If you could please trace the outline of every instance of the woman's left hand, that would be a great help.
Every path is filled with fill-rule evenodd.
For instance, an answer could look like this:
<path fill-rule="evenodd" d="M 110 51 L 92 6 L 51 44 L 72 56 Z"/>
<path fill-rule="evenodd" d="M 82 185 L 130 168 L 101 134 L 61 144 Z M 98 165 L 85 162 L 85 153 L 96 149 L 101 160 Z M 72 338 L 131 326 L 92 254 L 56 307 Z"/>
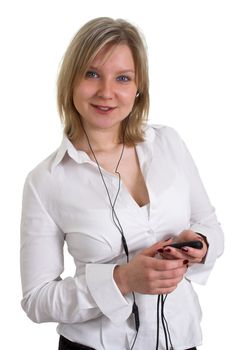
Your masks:
<path fill-rule="evenodd" d="M 180 249 L 175 248 L 170 246 L 168 246 L 160 251 L 161 256 L 166 259 L 175 259 L 173 258 L 182 259 L 188 259 L 189 261 L 189 265 L 195 263 L 202 263 L 205 257 L 208 250 L 208 246 L 206 241 L 202 236 L 195 232 L 191 230 L 183 230 L 179 235 L 175 237 L 172 243 L 185 242 L 197 240 L 202 241 L 203 245 L 202 249 L 197 249 L 186 246 Z"/>

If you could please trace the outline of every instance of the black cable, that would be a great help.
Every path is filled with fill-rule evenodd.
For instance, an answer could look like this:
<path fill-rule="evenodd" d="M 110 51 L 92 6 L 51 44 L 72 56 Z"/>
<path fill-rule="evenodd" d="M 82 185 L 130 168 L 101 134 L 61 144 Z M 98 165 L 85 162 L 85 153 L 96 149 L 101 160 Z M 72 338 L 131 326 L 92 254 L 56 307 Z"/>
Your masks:
<path fill-rule="evenodd" d="M 165 303 L 164 295 L 161 295 L 161 317 L 164 333 L 165 338 L 166 350 L 170 350 L 168 348 L 168 342 L 167 331 L 165 323 L 164 308 L 164 301 Z"/>
<path fill-rule="evenodd" d="M 118 168 L 123 155 L 125 146 L 124 141 L 124 137 L 125 131 L 124 129 L 123 140 L 123 145 L 119 160 L 115 169 L 115 172 L 118 176 L 119 181 L 118 184 L 118 188 L 113 204 L 112 202 L 107 185 L 106 184 L 101 168 L 95 154 L 90 142 L 89 138 L 83 125 L 81 121 L 81 124 L 84 132 L 91 152 L 94 158 L 95 162 L 97 166 L 103 183 L 107 194 L 112 211 L 112 218 L 115 225 L 120 233 L 122 237 L 122 242 L 127 259 L 127 262 L 129 262 L 129 255 L 127 243 L 125 238 L 123 229 L 121 225 L 118 217 L 115 210 L 115 205 L 120 191 L 121 185 L 121 178 L 120 174 L 117 170 Z"/>
<path fill-rule="evenodd" d="M 122 243 L 126 256 L 127 264 L 129 261 L 129 254 L 127 242 L 125 237 L 124 232 L 119 219 L 115 210 L 115 206 L 121 187 L 121 176 L 118 170 L 119 164 L 122 159 L 125 147 L 124 139 L 127 122 L 123 134 L 123 144 L 120 156 L 114 172 L 118 175 L 118 188 L 113 203 L 107 186 L 100 166 L 93 149 L 90 142 L 89 138 L 83 125 L 81 120 L 80 120 L 84 132 L 91 152 L 93 156 L 102 180 L 104 186 L 106 191 L 111 208 L 112 212 L 112 216 L 113 222 L 116 227 L 120 233 L 122 239 Z M 159 350 L 159 338 L 160 310 L 160 302 L 161 304 L 161 319 L 163 327 L 165 339 L 166 346 L 166 350 L 168 350 L 168 339 L 169 337 L 170 350 L 173 350 L 173 346 L 171 340 L 170 334 L 167 321 L 164 315 L 164 306 L 167 296 L 162 295 L 158 295 L 157 300 L 157 333 L 156 346 L 156 350 Z M 139 329 L 140 325 L 139 312 L 138 307 L 136 303 L 135 296 L 134 292 L 132 292 L 133 300 L 132 312 L 135 320 L 135 324 L 136 334 L 131 347 L 130 350 L 133 350 L 138 334 Z"/>
<path fill-rule="evenodd" d="M 123 132 L 123 140 L 122 142 L 123 144 L 120 156 L 117 164 L 115 170 L 115 172 L 118 176 L 118 188 L 114 201 L 112 202 L 109 191 L 107 186 L 100 166 L 93 149 L 92 147 L 88 136 L 81 120 L 80 118 L 80 122 L 87 140 L 90 150 L 93 156 L 102 180 L 104 186 L 107 194 L 112 211 L 112 216 L 113 222 L 117 228 L 121 235 L 122 240 L 122 244 L 126 255 L 127 264 L 129 261 L 129 254 L 127 242 L 125 237 L 124 232 L 119 219 L 115 210 L 115 206 L 121 187 L 121 176 L 119 172 L 118 171 L 119 164 L 122 159 L 125 147 L 125 143 L 124 141 L 126 128 L 128 123 L 128 118 Z M 136 303 L 135 296 L 134 292 L 132 292 L 133 300 L 132 312 L 134 316 L 135 322 L 135 324 L 136 334 L 131 347 L 130 350 L 132 350 L 135 344 L 137 338 L 140 325 L 139 311 Z"/>
<path fill-rule="evenodd" d="M 159 294 L 157 297 L 157 333 L 156 346 L 156 350 L 159 350 L 159 337 L 160 329 L 159 331 L 160 323 L 160 318 L 161 318 L 164 334 L 165 340 L 166 350 L 174 350 L 169 330 L 168 323 L 165 317 L 164 312 L 164 308 L 165 302 L 167 298 L 167 295 L 165 295 Z M 169 339 L 170 347 L 169 349 L 168 341 Z"/>
<path fill-rule="evenodd" d="M 172 342 L 170 333 L 167 320 L 166 319 L 164 315 L 164 314 L 163 312 L 163 317 L 166 327 L 167 333 L 169 340 L 170 346 L 170 350 L 174 350 Z M 166 300 L 168 295 L 166 294 L 164 298 L 164 304 Z"/>
<path fill-rule="evenodd" d="M 157 297 L 157 329 L 156 344 L 156 350 L 160 349 L 159 348 L 159 331 L 160 315 L 159 311 L 160 307 L 160 300 L 161 296 L 160 293 Z"/>

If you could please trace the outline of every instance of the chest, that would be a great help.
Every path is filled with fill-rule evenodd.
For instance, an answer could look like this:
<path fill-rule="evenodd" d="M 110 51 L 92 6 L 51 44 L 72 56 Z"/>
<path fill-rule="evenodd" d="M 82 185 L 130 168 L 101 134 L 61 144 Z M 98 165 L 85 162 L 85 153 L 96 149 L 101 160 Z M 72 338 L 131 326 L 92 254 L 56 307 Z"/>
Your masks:
<path fill-rule="evenodd" d="M 135 147 L 125 147 L 124 151 L 122 152 L 122 156 L 118 159 L 119 155 L 115 154 L 111 155 L 106 154 L 103 156 L 99 155 L 98 160 L 100 165 L 102 169 L 116 176 L 120 175 L 120 179 L 133 199 L 139 207 L 141 207 L 149 203 L 149 195 L 145 180 L 141 170 L 139 160 L 136 151 Z"/>
<path fill-rule="evenodd" d="M 80 261 L 93 262 L 99 262 L 108 261 L 123 254 L 120 234 L 113 222 L 112 213 L 107 194 L 97 167 L 87 163 L 78 167 L 73 161 L 67 164 L 66 172 L 60 180 L 50 186 L 51 197 L 49 203 L 49 211 L 54 219 L 65 234 L 69 250 L 72 256 Z M 150 198 L 149 212 L 137 204 L 124 183 L 122 183 L 115 206 L 116 211 L 127 240 L 128 247 L 131 252 L 139 250 L 154 243 L 168 235 L 177 234 L 189 225 L 190 213 L 187 182 L 183 175 L 172 168 L 165 166 L 160 162 L 160 168 L 156 161 L 152 162 L 146 175 L 147 179 L 147 187 Z M 114 202 L 118 188 L 118 177 L 103 170 L 103 174 L 112 202 Z M 129 167 L 122 167 L 121 172 L 123 181 L 131 180 L 135 175 L 135 171 L 129 171 Z M 133 184 L 137 184 L 138 179 L 134 177 Z M 136 185 L 136 189 L 142 189 Z"/>

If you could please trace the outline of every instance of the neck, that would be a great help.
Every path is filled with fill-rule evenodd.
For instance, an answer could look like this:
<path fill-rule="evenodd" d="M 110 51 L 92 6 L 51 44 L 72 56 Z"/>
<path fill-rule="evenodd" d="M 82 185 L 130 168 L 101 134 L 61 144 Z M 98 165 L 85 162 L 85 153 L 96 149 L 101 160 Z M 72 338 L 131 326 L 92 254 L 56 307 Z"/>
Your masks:
<path fill-rule="evenodd" d="M 119 147 L 118 134 L 118 129 L 117 131 L 102 129 L 104 130 L 93 130 L 89 128 L 86 130 L 85 128 L 76 143 L 75 145 L 80 149 L 84 150 L 85 151 L 89 151 L 89 146 L 88 139 L 90 143 L 92 148 L 95 152 L 107 151 L 110 151 L 118 147 Z"/>
<path fill-rule="evenodd" d="M 98 152 L 99 151 L 106 151 L 111 150 L 116 147 L 119 146 L 119 129 L 122 127 L 119 125 L 115 126 L 115 127 L 104 129 L 90 127 L 90 125 L 86 125 L 80 120 L 81 127 L 82 131 L 79 136 L 75 143 L 74 143 L 76 147 L 85 151 L 89 150 L 89 146 L 88 139 L 93 149 L 93 150 Z"/>

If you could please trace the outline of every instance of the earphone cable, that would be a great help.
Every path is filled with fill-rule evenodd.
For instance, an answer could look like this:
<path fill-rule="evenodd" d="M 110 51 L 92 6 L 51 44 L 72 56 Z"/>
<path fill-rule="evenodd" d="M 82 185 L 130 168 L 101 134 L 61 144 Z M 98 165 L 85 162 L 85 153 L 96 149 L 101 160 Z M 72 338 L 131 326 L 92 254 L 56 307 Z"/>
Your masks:
<path fill-rule="evenodd" d="M 166 326 L 167 333 L 169 340 L 170 346 L 170 350 L 174 350 L 174 348 L 172 342 L 170 333 L 168 323 L 164 315 L 164 311 L 163 310 L 163 315 L 162 315 L 164 322 Z M 166 294 L 164 298 L 163 304 L 164 304 L 166 300 L 168 295 Z"/>
<path fill-rule="evenodd" d="M 123 144 L 120 156 L 117 164 L 115 170 L 115 172 L 118 176 L 118 188 L 114 201 L 112 202 L 109 191 L 104 178 L 103 173 L 100 166 L 93 149 L 92 147 L 88 136 L 82 122 L 80 117 L 80 122 L 87 140 L 90 150 L 93 156 L 99 172 L 106 191 L 112 211 L 112 216 L 113 222 L 117 228 L 121 235 L 122 240 L 122 244 L 126 255 L 127 264 L 129 261 L 129 255 L 128 246 L 125 237 L 124 232 L 119 219 L 115 210 L 115 205 L 120 191 L 121 185 L 121 176 L 119 172 L 118 171 L 119 164 L 122 159 L 125 147 L 125 142 L 124 142 L 126 127 L 127 127 L 128 119 L 127 120 L 123 133 Z M 132 350 L 135 344 L 137 338 L 140 325 L 139 312 L 138 307 L 136 303 L 135 296 L 134 292 L 132 292 L 133 300 L 132 312 L 134 316 L 135 322 L 136 335 L 135 336 L 131 348 L 130 346 L 130 350 Z"/>
<path fill-rule="evenodd" d="M 157 325 L 156 346 L 156 350 L 159 350 L 159 346 L 160 326 L 160 317 L 162 324 L 165 338 L 165 342 L 166 350 L 174 350 L 173 345 L 171 339 L 170 333 L 167 320 L 166 319 L 164 313 L 164 305 L 167 298 L 167 295 L 159 294 L 157 297 Z M 170 347 L 169 349 L 168 340 L 169 339 Z"/>
<path fill-rule="evenodd" d="M 160 300 L 161 296 L 160 293 L 157 297 L 157 328 L 156 343 L 156 350 L 160 349 L 159 348 L 159 330 L 160 316 L 160 312 L 159 314 L 160 308 Z"/>
<path fill-rule="evenodd" d="M 166 350 L 170 350 L 168 348 L 168 339 L 166 326 L 165 322 L 164 309 L 164 305 L 166 298 L 164 300 L 164 295 L 161 295 L 161 319 L 163 327 L 164 333 L 165 338 Z"/>
<path fill-rule="evenodd" d="M 124 234 L 124 232 L 119 219 L 115 210 L 115 205 L 120 192 L 121 186 L 121 176 L 118 170 L 119 165 L 122 159 L 125 147 L 124 139 L 126 127 L 127 127 L 127 122 L 123 134 L 123 144 L 120 156 L 115 169 L 115 172 L 118 176 L 118 188 L 113 203 L 107 186 L 105 181 L 104 176 L 99 163 L 92 147 L 88 136 L 82 122 L 81 123 L 84 132 L 91 152 L 93 156 L 103 183 L 107 194 L 111 209 L 112 213 L 112 219 L 114 224 L 120 233 L 122 240 L 122 244 L 126 255 L 127 263 L 129 262 L 129 255 L 128 246 Z M 161 295 L 159 294 L 157 298 L 157 329 L 156 350 L 160 349 L 159 348 L 159 333 L 160 313 L 161 310 L 161 319 L 164 332 L 166 346 L 166 350 L 168 350 L 168 339 L 169 337 L 170 349 L 173 350 L 173 346 L 171 340 L 168 324 L 166 319 L 164 315 L 164 306 L 167 296 Z M 138 334 L 140 323 L 138 306 L 137 306 L 134 292 L 132 292 L 133 300 L 132 313 L 134 314 L 135 322 L 136 335 L 135 336 L 130 350 L 133 350 Z"/>
<path fill-rule="evenodd" d="M 81 121 L 81 124 L 84 132 L 90 149 L 93 156 L 99 172 L 106 191 L 112 211 L 112 218 L 115 225 L 119 231 L 122 237 L 122 242 L 127 259 L 127 262 L 129 262 L 129 255 L 127 243 L 124 234 L 123 229 L 121 225 L 118 217 L 115 210 L 115 205 L 120 191 L 121 185 L 121 180 L 120 173 L 117 171 L 121 160 L 123 156 L 125 146 L 123 137 L 123 145 L 119 159 L 116 167 L 115 172 L 118 176 L 118 188 L 113 204 L 111 198 L 101 169 L 98 161 L 95 154 L 90 142 L 89 138 L 83 125 Z"/>

